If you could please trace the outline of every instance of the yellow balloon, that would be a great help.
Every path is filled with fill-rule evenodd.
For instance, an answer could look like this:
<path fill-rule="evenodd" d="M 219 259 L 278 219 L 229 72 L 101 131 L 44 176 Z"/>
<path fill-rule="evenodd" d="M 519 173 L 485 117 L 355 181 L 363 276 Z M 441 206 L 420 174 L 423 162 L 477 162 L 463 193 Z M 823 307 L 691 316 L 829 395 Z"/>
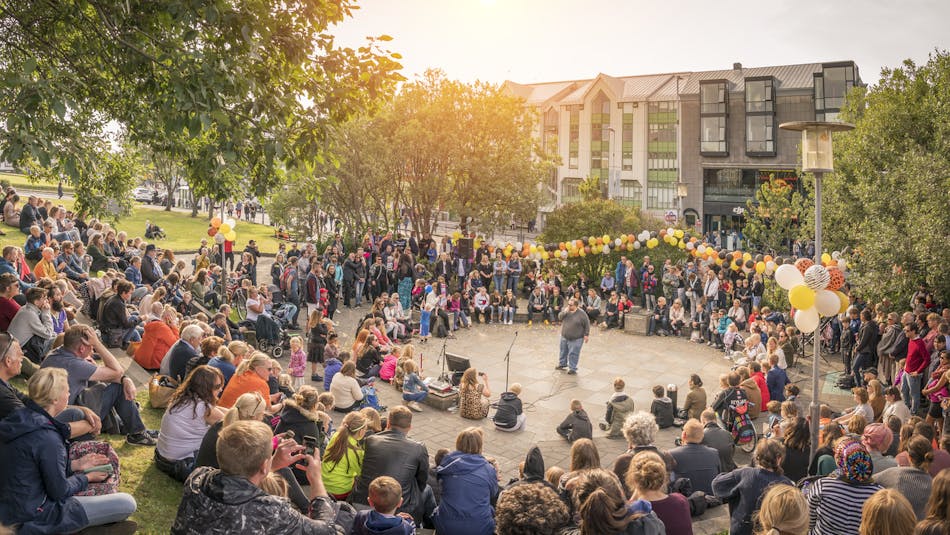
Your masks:
<path fill-rule="evenodd" d="M 549 254 L 546 250 L 541 252 L 541 259 L 544 260 L 548 260 L 549 258 Z"/>
<path fill-rule="evenodd" d="M 530 253 L 536 253 L 537 251 L 537 246 L 533 244 L 531 244 L 529 248 Z"/>
<path fill-rule="evenodd" d="M 236 239 L 236 232 L 232 230 L 230 231 L 225 233 L 225 238 L 227 241 L 234 242 Z M 224 226 L 226 225 L 221 225 Z"/>
<path fill-rule="evenodd" d="M 222 233 L 226 236 L 232 229 L 230 225 L 226 223 L 222 223 L 218 228 L 218 231 Z M 230 240 L 228 241 L 232 241 L 234 240 Z"/>
<path fill-rule="evenodd" d="M 744 261 L 747 261 L 752 259 L 752 257 L 751 253 L 745 252 L 742 257 Z"/>
<path fill-rule="evenodd" d="M 594 237 L 589 237 L 588 241 L 588 245 L 593 246 L 596 244 L 596 238 Z"/>
<path fill-rule="evenodd" d="M 760 274 L 764 273 L 765 269 L 766 271 L 766 263 L 761 261 L 756 263 L 755 268 L 756 272 Z"/>
<path fill-rule="evenodd" d="M 676 229 L 674 232 L 674 236 L 679 239 L 683 238 L 684 236 L 684 231 L 681 229 Z"/>
<path fill-rule="evenodd" d="M 584 249 L 579 249 L 578 251 L 578 255 L 581 257 L 585 257 L 586 255 Z"/>
<path fill-rule="evenodd" d="M 647 241 L 647 245 L 648 249 L 652 249 L 656 247 L 658 244 L 658 239 L 656 238 L 651 238 Z"/>
<path fill-rule="evenodd" d="M 850 300 L 848 296 L 842 292 L 836 290 L 835 293 L 838 297 L 841 303 L 838 313 L 840 314 L 846 312 L 850 305 Z"/>
<path fill-rule="evenodd" d="M 604 243 L 607 243 L 611 241 L 610 237 L 608 234 L 604 234 L 602 238 Z"/>
<path fill-rule="evenodd" d="M 806 310 L 814 307 L 816 295 L 814 290 L 803 284 L 800 284 L 790 289 L 789 294 L 789 303 L 795 308 L 799 310 Z"/>
<path fill-rule="evenodd" d="M 627 242 L 626 245 L 626 250 L 629 252 L 634 250 L 634 247 L 632 242 Z"/>
<path fill-rule="evenodd" d="M 829 253 L 824 253 L 821 255 L 821 259 L 822 263 L 827 264 L 833 259 Z"/>
<path fill-rule="evenodd" d="M 685 250 L 686 248 L 686 242 L 681 241 L 678 243 L 678 247 L 682 250 Z"/>

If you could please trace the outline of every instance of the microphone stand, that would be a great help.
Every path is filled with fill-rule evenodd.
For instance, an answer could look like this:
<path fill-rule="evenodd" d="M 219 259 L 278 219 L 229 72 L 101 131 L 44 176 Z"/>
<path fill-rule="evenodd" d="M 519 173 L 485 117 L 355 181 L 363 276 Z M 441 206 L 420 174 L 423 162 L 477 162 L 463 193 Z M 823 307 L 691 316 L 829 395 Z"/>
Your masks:
<path fill-rule="evenodd" d="M 441 374 L 438 379 L 443 382 L 448 382 L 451 386 L 452 382 L 446 371 L 446 347 L 448 338 L 446 337 L 443 341 L 443 345 L 441 349 L 440 355 L 441 365 Z"/>
<path fill-rule="evenodd" d="M 508 387 L 510 368 L 510 354 L 514 344 L 518 336 L 518 332 L 517 330 L 514 332 L 514 336 L 504 358 L 506 365 L 506 372 L 505 391 L 508 392 Z"/>

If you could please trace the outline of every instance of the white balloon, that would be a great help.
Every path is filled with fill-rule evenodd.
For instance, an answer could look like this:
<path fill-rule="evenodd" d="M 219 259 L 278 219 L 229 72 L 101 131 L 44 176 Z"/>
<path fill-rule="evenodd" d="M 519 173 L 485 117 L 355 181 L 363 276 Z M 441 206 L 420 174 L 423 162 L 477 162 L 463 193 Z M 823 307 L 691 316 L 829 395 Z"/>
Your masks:
<path fill-rule="evenodd" d="M 564 259 L 568 258 L 568 253 L 566 250 L 562 250 L 560 253 L 562 259 Z"/>
<path fill-rule="evenodd" d="M 810 333 L 816 330 L 820 322 L 819 314 L 815 307 L 809 308 L 810 309 L 796 311 L 794 318 L 795 325 L 802 333 Z"/>
<path fill-rule="evenodd" d="M 704 254 L 706 250 L 706 249 L 705 245 L 699 245 L 697 248 L 697 252 L 700 254 Z"/>
<path fill-rule="evenodd" d="M 769 272 L 773 272 L 776 270 L 777 266 L 775 262 L 771 260 L 767 262 L 766 263 L 766 271 Z"/>
<path fill-rule="evenodd" d="M 789 290 L 795 286 L 804 283 L 804 279 L 800 271 L 793 264 L 784 264 L 779 266 L 775 272 L 775 281 L 784 289 Z"/>
<path fill-rule="evenodd" d="M 522 242 L 516 242 L 514 245 L 514 249 L 518 251 L 520 251 L 523 249 L 523 245 Z"/>
<path fill-rule="evenodd" d="M 611 251 L 609 245 L 604 245 L 602 251 L 604 255 L 609 255 Z"/>
<path fill-rule="evenodd" d="M 640 249 L 641 247 L 641 242 L 639 241 L 634 241 L 633 244 L 634 249 Z"/>
<path fill-rule="evenodd" d="M 686 242 L 686 244 L 685 246 L 687 250 L 691 251 L 696 248 L 693 242 Z"/>
<path fill-rule="evenodd" d="M 614 242 L 614 246 L 616 247 L 620 247 L 622 243 L 622 242 L 620 238 L 615 238 Z"/>
<path fill-rule="evenodd" d="M 831 256 L 834 260 L 838 260 L 840 257 L 840 252 L 838 251 L 833 251 Z"/>
<path fill-rule="evenodd" d="M 837 261 L 838 268 L 843 271 L 847 270 L 848 264 L 848 263 L 844 257 L 840 257 Z"/>
<path fill-rule="evenodd" d="M 233 230 L 235 227 L 237 222 L 236 220 L 232 218 L 229 218 L 224 221 L 224 223 L 228 224 Z"/>
<path fill-rule="evenodd" d="M 840 301 L 838 296 L 833 291 L 822 289 L 816 292 L 815 304 L 814 307 L 821 316 L 828 317 L 836 315 L 840 308 Z"/>
<path fill-rule="evenodd" d="M 216 233 L 214 237 L 214 241 L 218 244 L 224 243 L 225 239 L 224 234 L 219 232 L 217 233 Z"/>

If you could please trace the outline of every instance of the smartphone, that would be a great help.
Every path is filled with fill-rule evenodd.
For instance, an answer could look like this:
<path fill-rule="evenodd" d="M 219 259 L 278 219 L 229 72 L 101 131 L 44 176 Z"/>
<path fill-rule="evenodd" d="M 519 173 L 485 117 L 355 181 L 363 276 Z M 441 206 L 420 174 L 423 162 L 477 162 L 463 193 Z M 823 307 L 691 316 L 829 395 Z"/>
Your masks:
<path fill-rule="evenodd" d="M 295 434 L 293 430 L 287 430 L 287 431 L 283 433 L 283 439 L 285 440 L 289 440 L 295 438 Z"/>
<path fill-rule="evenodd" d="M 305 454 L 313 456 L 317 449 L 318 445 L 317 438 L 310 436 L 303 436 L 303 444 L 305 448 Z"/>

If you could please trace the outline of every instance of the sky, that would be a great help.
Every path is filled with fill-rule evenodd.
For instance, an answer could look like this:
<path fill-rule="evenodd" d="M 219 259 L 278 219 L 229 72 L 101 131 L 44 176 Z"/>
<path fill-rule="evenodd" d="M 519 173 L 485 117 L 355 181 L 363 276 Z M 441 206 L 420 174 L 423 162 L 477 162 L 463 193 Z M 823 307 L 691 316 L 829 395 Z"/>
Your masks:
<path fill-rule="evenodd" d="M 617 76 L 683 71 L 730 69 L 735 61 L 749 67 L 847 60 L 855 60 L 865 83 L 876 83 L 882 67 L 895 67 L 908 58 L 922 64 L 934 49 L 950 49 L 950 0 L 777 0 L 758 2 L 747 0 L 395 0 L 359 0 L 359 11 L 333 30 L 339 45 L 358 46 L 369 36 L 387 34 L 393 37 L 387 48 L 402 55 L 403 75 L 410 79 L 430 68 L 442 69 L 452 79 L 498 83 L 508 80 L 523 83 L 593 78 L 600 73 Z"/>

